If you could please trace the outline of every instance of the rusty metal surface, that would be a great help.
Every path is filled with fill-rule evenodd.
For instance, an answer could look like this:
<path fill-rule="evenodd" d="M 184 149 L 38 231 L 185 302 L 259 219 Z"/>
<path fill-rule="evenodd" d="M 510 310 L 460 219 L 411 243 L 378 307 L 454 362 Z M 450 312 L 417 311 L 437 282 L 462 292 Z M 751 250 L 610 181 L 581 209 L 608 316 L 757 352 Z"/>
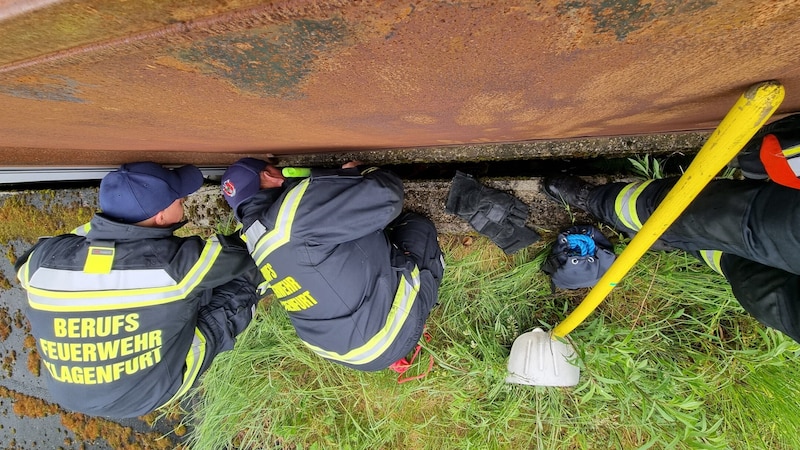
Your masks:
<path fill-rule="evenodd" d="M 485 1 L 271 1 L 246 0 L 140 1 L 45 1 L 28 12 L 13 13 L 22 2 L 0 1 L 0 164 L 82 163 L 88 157 L 138 159 L 143 155 L 183 155 L 188 162 L 227 162 L 241 154 L 265 153 L 286 154 L 616 136 L 713 129 L 748 85 L 775 78 L 784 84 L 787 94 L 778 114 L 800 111 L 800 67 L 795 60 L 800 41 L 800 1 L 722 0 L 656 1 L 637 0 Z"/>

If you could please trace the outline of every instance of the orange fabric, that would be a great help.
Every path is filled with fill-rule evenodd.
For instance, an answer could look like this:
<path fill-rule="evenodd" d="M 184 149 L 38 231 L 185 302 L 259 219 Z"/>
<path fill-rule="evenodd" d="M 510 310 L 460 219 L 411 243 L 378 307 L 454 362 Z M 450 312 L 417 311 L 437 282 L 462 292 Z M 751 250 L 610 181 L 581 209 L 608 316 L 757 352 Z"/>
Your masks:
<path fill-rule="evenodd" d="M 410 360 L 404 357 L 389 366 L 389 369 L 396 372 L 401 375 L 398 379 L 398 383 L 401 384 L 413 380 L 424 378 L 432 369 L 434 363 L 434 359 L 432 355 L 429 355 L 429 361 L 427 369 L 421 374 L 410 377 L 402 377 L 402 374 L 406 372 L 411 366 L 421 351 L 422 346 L 418 344 L 415 348 Z M 431 335 L 425 331 L 423 336 L 428 343 L 431 339 Z"/>
<path fill-rule="evenodd" d="M 760 152 L 760 159 L 765 168 L 767 173 L 772 181 L 779 184 L 796 189 L 800 189 L 800 180 L 789 165 L 779 141 L 774 134 L 768 134 L 763 139 Z"/>

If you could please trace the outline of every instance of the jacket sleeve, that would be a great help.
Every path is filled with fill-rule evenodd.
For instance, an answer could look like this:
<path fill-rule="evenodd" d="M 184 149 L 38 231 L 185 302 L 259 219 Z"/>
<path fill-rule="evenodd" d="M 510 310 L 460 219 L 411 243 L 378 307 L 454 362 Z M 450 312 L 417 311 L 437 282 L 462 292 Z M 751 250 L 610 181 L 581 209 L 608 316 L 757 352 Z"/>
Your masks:
<path fill-rule="evenodd" d="M 210 292 L 198 306 L 198 328 L 202 331 L 206 341 L 206 356 L 201 369 L 201 373 L 207 369 L 217 354 L 232 349 L 238 336 L 251 322 L 257 304 L 260 298 L 259 286 L 264 280 L 248 253 L 244 244 L 238 236 L 226 236 L 220 235 L 215 238 L 222 247 L 212 269 L 202 282 L 209 285 Z"/>
<path fill-rule="evenodd" d="M 20 269 L 26 264 L 29 258 L 35 249 L 44 242 L 48 238 L 41 238 L 35 245 L 30 248 L 17 258 L 14 264 L 14 269 L 16 273 L 19 273 Z"/>
<path fill-rule="evenodd" d="M 297 220 L 302 224 L 294 234 L 305 235 L 310 242 L 320 244 L 336 244 L 353 240 L 383 229 L 400 215 L 402 208 L 404 195 L 402 181 L 393 173 L 375 168 L 369 168 L 362 172 L 354 168 L 324 172 L 314 172 L 298 212 L 300 216 Z"/>
<path fill-rule="evenodd" d="M 240 277 L 214 289 L 209 303 L 199 308 L 198 313 L 198 328 L 202 331 L 206 341 L 206 357 L 202 365 L 201 373 L 207 369 L 217 354 L 233 349 L 237 337 L 251 322 L 259 297 L 255 288 L 251 282 L 244 277 Z"/>
<path fill-rule="evenodd" d="M 796 341 L 800 343 L 800 276 L 730 254 L 723 254 L 721 261 L 722 270 L 730 284 L 734 295 L 745 310 L 766 326 L 777 329 Z"/>
<path fill-rule="evenodd" d="M 202 250 L 201 259 L 205 258 L 208 262 L 208 267 L 199 268 L 205 271 L 197 289 L 211 290 L 228 282 L 240 277 L 248 281 L 255 287 L 259 286 L 264 280 L 249 253 L 244 243 L 238 235 L 216 235 L 206 240 L 204 249 Z"/>

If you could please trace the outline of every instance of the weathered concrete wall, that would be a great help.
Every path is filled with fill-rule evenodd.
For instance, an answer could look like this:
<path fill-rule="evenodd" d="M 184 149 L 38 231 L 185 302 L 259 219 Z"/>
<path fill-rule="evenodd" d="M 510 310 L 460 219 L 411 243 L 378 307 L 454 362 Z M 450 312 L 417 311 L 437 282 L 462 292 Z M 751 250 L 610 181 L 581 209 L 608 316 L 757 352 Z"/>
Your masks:
<path fill-rule="evenodd" d="M 748 85 L 775 78 L 786 86 L 787 97 L 777 114 L 800 111 L 800 74 L 795 61 L 800 41 L 800 2 L 793 0 L 663 0 L 430 1 L 258 0 L 128 1 L 95 0 L 29 1 L 2 0 L 0 10 L 0 164 L 86 164 L 111 154 L 139 160 L 146 151 L 178 156 L 186 162 L 227 163 L 244 153 L 294 154 L 633 135 L 713 129 Z"/>

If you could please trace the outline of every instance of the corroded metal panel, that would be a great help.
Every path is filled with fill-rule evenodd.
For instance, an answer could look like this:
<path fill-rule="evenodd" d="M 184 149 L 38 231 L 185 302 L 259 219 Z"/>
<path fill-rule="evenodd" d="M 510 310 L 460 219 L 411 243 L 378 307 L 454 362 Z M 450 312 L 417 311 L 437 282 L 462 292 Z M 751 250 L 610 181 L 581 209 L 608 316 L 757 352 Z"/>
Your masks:
<path fill-rule="evenodd" d="M 778 114 L 800 111 L 800 70 L 796 69 L 800 35 L 800 1 L 721 0 L 659 1 L 632 0 L 490 1 L 213 1 L 84 1 L 47 2 L 24 13 L 12 13 L 9 0 L 0 5 L 0 114 L 0 155 L 4 161 L 43 164 L 63 154 L 62 164 L 84 151 L 129 152 L 132 160 L 145 151 L 219 153 L 222 163 L 237 154 L 267 153 L 280 154 L 595 137 L 712 129 L 749 84 L 774 78 L 785 84 L 787 96 Z"/>

